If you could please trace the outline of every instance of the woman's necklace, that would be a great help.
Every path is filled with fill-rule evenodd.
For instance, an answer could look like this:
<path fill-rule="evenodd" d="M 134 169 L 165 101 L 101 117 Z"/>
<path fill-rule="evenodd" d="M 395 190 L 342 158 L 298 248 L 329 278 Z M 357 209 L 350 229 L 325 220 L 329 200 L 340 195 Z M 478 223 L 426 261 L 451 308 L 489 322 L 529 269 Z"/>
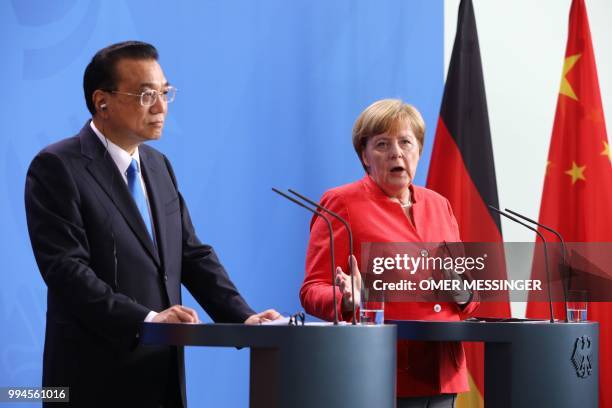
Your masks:
<path fill-rule="evenodd" d="M 410 199 L 405 203 L 404 203 L 400 201 L 400 206 L 405 209 L 408 208 L 410 208 L 412 205 L 412 201 Z"/>
<path fill-rule="evenodd" d="M 392 199 L 400 204 L 401 208 L 406 209 L 407 209 L 411 208 L 413 203 L 412 204 L 411 196 L 409 196 L 407 201 L 403 201 L 399 198 Z"/>

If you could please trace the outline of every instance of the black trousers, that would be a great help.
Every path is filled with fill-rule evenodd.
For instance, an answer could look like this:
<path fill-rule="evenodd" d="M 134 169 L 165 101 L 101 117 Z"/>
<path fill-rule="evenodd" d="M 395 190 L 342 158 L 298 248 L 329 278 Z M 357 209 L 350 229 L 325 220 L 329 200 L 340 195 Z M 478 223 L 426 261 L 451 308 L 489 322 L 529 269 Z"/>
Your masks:
<path fill-rule="evenodd" d="M 179 373 L 178 368 L 178 357 L 176 347 L 172 347 L 173 350 L 171 360 L 172 361 L 170 367 L 169 374 L 163 401 L 159 408 L 185 408 L 182 401 L 179 381 L 178 377 Z"/>

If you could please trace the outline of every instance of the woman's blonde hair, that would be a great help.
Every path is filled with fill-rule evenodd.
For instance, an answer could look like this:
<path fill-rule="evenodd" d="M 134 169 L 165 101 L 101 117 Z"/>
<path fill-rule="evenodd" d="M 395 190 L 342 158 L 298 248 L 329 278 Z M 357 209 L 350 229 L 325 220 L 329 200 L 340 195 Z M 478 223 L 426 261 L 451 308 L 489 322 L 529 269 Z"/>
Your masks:
<path fill-rule="evenodd" d="M 419 154 L 421 154 L 424 142 L 425 126 L 424 120 L 418 110 L 413 106 L 404 102 L 399 99 L 384 99 L 375 102 L 369 106 L 360 114 L 355 123 L 353 128 L 352 139 L 354 148 L 365 170 L 368 171 L 362 159 L 362 154 L 369 139 L 374 136 L 384 133 L 388 133 L 392 134 L 398 132 L 407 121 L 419 144 Z"/>

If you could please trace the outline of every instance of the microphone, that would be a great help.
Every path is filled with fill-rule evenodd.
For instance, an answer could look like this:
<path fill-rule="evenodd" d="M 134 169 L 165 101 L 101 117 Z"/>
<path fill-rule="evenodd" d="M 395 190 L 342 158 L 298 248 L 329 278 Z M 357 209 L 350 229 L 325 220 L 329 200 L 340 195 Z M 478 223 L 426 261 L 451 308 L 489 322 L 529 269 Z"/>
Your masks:
<path fill-rule="evenodd" d="M 505 208 L 505 211 L 522 219 L 538 226 L 555 235 L 559 240 L 561 245 L 563 265 L 569 272 L 570 265 L 567 261 L 567 252 L 565 242 L 563 238 L 560 233 L 553 229 L 536 221 L 514 211 L 507 208 Z M 565 323 L 569 322 L 568 318 L 567 299 L 567 291 L 569 288 L 569 284 L 564 277 L 562 277 L 564 301 L 566 314 Z"/>
<path fill-rule="evenodd" d="M 334 246 L 333 237 L 333 232 L 331 222 L 328 217 L 319 212 L 318 212 L 302 203 L 290 196 L 282 192 L 275 188 L 271 190 L 278 194 L 301 207 L 302 207 L 311 212 L 316 216 L 321 217 L 326 223 L 328 227 L 330 240 L 331 262 L 331 272 L 333 293 L 334 311 L 334 325 L 338 325 L 337 297 L 336 294 L 335 266 Z"/>
<path fill-rule="evenodd" d="M 329 214 L 341 222 L 347 231 L 349 238 L 349 271 L 351 278 L 351 292 L 353 301 L 352 308 L 352 324 L 356 326 L 356 316 L 355 295 L 353 267 L 353 238 L 352 231 L 347 221 L 336 213 L 322 206 L 316 202 L 304 196 L 292 189 L 288 189 L 289 192 L 310 204 L 323 211 Z"/>
<path fill-rule="evenodd" d="M 550 319 L 550 323 L 554 323 L 554 316 L 552 303 L 551 286 L 551 282 L 549 272 L 548 259 L 548 255 L 546 241 L 543 235 L 536 229 L 503 212 L 492 205 L 488 205 L 489 208 L 495 212 L 523 226 L 528 229 L 533 231 L 542 239 L 544 246 L 544 254 L 545 268 L 547 280 L 549 305 Z"/>

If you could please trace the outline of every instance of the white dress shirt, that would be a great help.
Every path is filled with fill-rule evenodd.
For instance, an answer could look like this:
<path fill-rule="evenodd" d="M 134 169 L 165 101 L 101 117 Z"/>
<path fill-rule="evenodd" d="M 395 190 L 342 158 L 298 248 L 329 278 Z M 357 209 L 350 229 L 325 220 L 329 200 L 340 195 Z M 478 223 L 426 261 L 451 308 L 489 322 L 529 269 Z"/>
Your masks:
<path fill-rule="evenodd" d="M 94 132 L 106 149 L 116 165 L 124 181 L 127 186 L 127 170 L 131 163 L 132 159 L 136 160 L 139 169 L 141 169 L 138 146 L 132 156 L 120 147 L 105 137 L 99 129 L 98 130 L 92 119 L 90 126 Z M 149 203 L 146 186 L 143 179 L 142 171 L 139 171 L 139 177 L 140 183 L 142 187 L 147 205 L 151 221 L 153 220 L 150 203 Z M 154 311 L 150 311 L 146 317 L 144 322 L 151 322 L 154 317 L 158 314 Z M 155 227 L 153 222 L 151 222 L 152 232 L 154 242 L 155 244 Z"/>

